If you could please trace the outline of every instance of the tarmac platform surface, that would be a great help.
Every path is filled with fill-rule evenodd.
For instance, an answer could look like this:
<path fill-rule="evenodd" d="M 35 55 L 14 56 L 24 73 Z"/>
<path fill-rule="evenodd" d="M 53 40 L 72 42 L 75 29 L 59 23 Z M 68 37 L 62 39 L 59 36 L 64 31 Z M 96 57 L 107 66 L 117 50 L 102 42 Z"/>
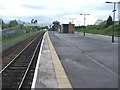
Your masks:
<path fill-rule="evenodd" d="M 119 79 L 118 72 L 118 43 L 111 43 L 110 38 L 105 36 L 89 35 L 85 37 L 84 37 L 82 33 L 76 34 L 78 33 L 72 34 L 65 34 L 55 33 L 49 32 L 50 37 L 54 47 L 64 68 L 71 83 L 73 88 L 118 88 L 118 77 Z"/>

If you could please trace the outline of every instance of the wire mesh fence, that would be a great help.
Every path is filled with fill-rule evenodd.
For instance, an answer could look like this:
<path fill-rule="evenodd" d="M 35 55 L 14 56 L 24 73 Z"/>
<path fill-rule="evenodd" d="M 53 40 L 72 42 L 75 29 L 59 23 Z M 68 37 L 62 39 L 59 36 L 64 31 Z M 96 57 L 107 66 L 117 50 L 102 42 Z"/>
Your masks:
<path fill-rule="evenodd" d="M 37 20 L 36 17 L 25 17 L 20 18 L 19 16 L 19 18 L 13 17 L 8 17 L 10 18 L 5 18 L 7 19 L 3 18 L 1 20 L 1 24 L 2 22 L 1 28 L 2 32 L 2 36 L 14 34 L 19 33 L 25 32 L 29 29 L 30 30 L 42 30 L 43 26 L 44 28 L 47 27 L 51 26 L 51 23 L 48 23 L 42 22 L 42 24 L 38 18 Z M 37 21 L 35 22 L 33 22 L 33 20 Z M 32 18 L 36 18 L 34 19 Z"/>
<path fill-rule="evenodd" d="M 2 36 L 10 35 L 19 33 L 26 32 L 26 30 L 3 30 L 2 32 Z"/>

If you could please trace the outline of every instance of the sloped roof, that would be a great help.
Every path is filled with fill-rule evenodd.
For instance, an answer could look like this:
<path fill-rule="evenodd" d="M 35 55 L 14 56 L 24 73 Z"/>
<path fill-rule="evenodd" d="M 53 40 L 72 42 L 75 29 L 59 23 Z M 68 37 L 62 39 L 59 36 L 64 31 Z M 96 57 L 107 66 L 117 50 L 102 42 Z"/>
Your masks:
<path fill-rule="evenodd" d="M 53 24 L 57 23 L 61 23 L 58 21 L 54 21 Z"/>

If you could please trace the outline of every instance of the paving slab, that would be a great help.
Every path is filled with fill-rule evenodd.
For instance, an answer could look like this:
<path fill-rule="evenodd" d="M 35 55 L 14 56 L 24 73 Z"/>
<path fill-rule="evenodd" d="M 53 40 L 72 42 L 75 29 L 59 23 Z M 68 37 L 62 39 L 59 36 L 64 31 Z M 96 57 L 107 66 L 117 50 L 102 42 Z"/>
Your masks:
<path fill-rule="evenodd" d="M 53 65 L 52 60 L 52 58 L 50 52 L 49 46 L 47 41 L 47 37 L 45 36 L 42 49 L 41 56 L 39 62 L 40 62 L 37 75 L 37 79 L 36 83 L 35 88 L 58 88 L 58 86 L 55 74 Z"/>
<path fill-rule="evenodd" d="M 48 33 L 47 33 L 44 35 L 42 47 L 40 52 L 39 55 L 36 68 L 33 81 L 32 86 L 33 89 L 48 88 L 72 88 L 71 84 L 64 70 L 63 66 L 62 66 L 60 61 L 53 46 L 49 37 Z"/>

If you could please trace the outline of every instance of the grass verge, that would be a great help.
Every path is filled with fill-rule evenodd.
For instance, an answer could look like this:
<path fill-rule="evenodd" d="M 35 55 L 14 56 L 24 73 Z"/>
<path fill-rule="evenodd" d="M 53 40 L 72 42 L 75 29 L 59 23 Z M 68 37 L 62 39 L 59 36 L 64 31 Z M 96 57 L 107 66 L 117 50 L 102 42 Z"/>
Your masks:
<path fill-rule="evenodd" d="M 23 33 L 18 33 L 10 35 L 3 36 L 1 40 L 0 38 L 1 41 L 2 39 L 2 47 L 3 49 L 18 43 L 19 42 L 26 39 L 27 38 L 32 36 L 40 32 L 41 31 L 31 31 L 31 33 L 27 33 L 21 32 Z"/>

